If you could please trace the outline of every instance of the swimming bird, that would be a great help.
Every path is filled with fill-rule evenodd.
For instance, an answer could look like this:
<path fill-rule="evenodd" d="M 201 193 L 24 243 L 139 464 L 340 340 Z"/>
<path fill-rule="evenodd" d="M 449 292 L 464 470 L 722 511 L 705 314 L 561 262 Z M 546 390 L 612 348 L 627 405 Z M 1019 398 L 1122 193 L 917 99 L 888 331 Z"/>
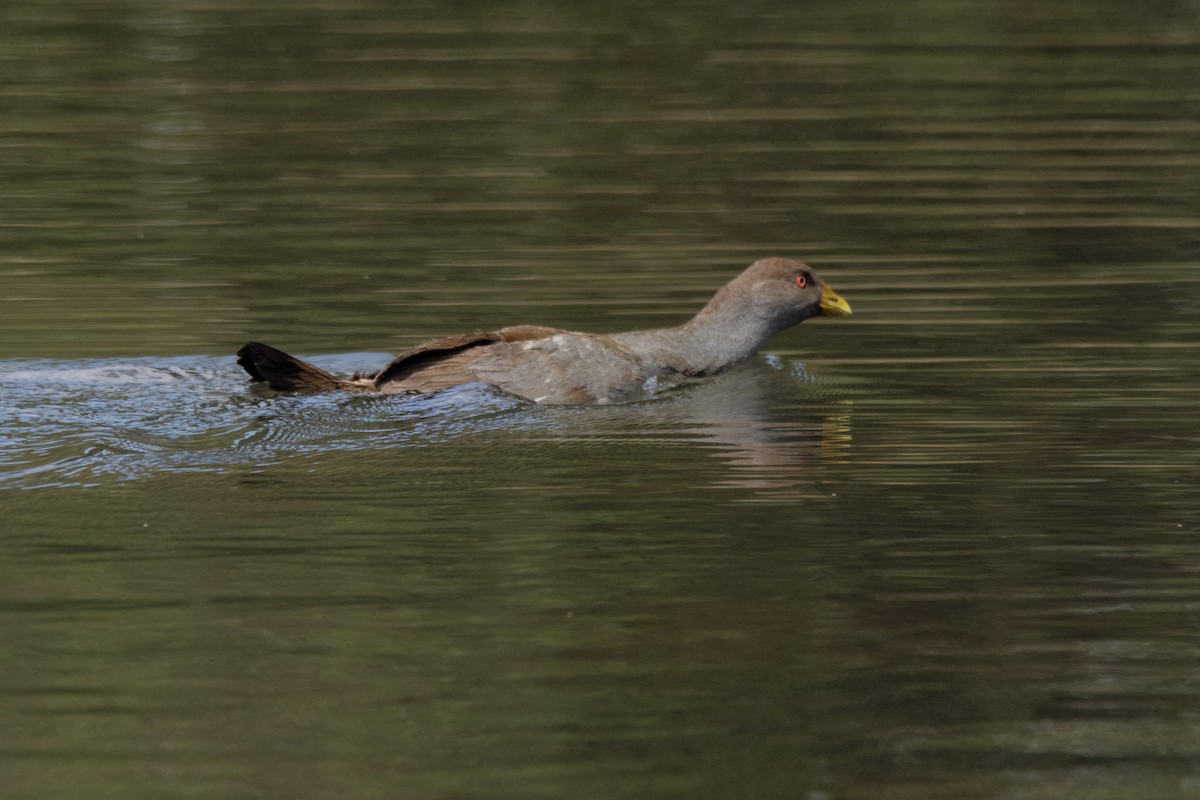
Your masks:
<path fill-rule="evenodd" d="M 801 261 L 771 256 L 757 261 L 723 286 L 691 320 L 673 327 L 609 334 L 582 333 L 541 326 L 517 326 L 434 339 L 401 353 L 380 370 L 343 379 L 267 345 L 251 341 L 238 351 L 238 362 L 253 380 L 280 391 L 315 392 L 342 391 L 390 394 L 422 394 L 470 383 L 484 383 L 513 396 L 544 404 L 606 404 L 627 402 L 648 396 L 658 386 L 714 374 L 751 357 L 775 334 L 814 316 L 847 316 L 851 306 Z"/>

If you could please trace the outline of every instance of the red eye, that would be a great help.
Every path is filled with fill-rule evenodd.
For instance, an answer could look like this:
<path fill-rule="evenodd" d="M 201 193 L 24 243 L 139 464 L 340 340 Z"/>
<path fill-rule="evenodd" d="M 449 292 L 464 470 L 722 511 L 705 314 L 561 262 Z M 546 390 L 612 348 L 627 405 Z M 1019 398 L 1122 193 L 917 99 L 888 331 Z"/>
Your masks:
<path fill-rule="evenodd" d="M 807 275 L 803 273 L 800 273 L 795 276 L 794 281 L 795 285 L 799 288 L 802 289 L 806 288 L 808 284 L 808 280 Z"/>

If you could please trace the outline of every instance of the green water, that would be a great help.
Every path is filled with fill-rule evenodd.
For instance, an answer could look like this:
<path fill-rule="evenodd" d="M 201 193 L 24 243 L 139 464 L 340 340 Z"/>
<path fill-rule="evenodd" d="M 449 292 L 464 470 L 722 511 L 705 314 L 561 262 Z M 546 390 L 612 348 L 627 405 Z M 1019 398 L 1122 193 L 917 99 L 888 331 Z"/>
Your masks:
<path fill-rule="evenodd" d="M 105 2 L 0 7 L 0 765 L 0 795 L 7 798 L 912 798 L 1186 798 L 1200 796 L 1200 262 L 1200 6 L 1193 2 L 1024 2 L 583 4 Z M 247 339 L 263 340 L 346 374 L 432 336 L 524 322 L 604 332 L 678 323 L 756 256 L 803 256 L 855 307 L 852 319 L 811 321 L 774 339 L 762 356 L 718 378 L 624 408 L 537 408 L 469 386 L 427 398 L 271 397 L 251 389 L 231 355 Z"/>

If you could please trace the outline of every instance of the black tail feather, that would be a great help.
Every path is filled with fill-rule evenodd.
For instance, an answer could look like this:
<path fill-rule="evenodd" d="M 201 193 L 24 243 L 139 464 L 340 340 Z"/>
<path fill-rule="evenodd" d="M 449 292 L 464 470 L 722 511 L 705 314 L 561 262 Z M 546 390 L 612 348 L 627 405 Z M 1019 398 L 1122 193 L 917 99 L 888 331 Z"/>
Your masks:
<path fill-rule="evenodd" d="M 273 389 L 280 391 L 325 392 L 343 388 L 342 382 L 328 373 L 312 365 L 295 358 L 279 350 L 258 342 L 249 342 L 237 352 L 238 364 L 244 368 L 253 381 L 265 382 Z"/>

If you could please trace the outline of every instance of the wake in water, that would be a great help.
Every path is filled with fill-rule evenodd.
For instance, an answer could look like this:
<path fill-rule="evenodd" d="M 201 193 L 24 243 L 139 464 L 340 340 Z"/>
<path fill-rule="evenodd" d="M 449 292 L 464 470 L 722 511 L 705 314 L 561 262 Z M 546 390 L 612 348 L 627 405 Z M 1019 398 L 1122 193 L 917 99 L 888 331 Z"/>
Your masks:
<path fill-rule="evenodd" d="M 604 407 L 539 406 L 503 394 L 477 383 L 420 396 L 343 394 L 277 395 L 251 386 L 241 369 L 228 357 L 70 361 L 35 360 L 0 362 L 0 489 L 99 485 L 165 473 L 266 469 L 288 458 L 339 451 L 374 451 L 425 446 L 491 431 L 558 446 L 587 441 L 646 443 L 677 441 L 696 442 L 739 467 L 739 476 L 757 482 L 777 479 L 780 467 L 810 459 L 812 448 L 842 447 L 848 440 L 848 387 L 819 380 L 801 364 L 771 356 L 695 385 L 661 391 L 653 401 Z M 321 357 L 331 370 L 343 375 L 381 360 L 375 353 Z M 781 419 L 771 397 L 806 408 L 801 418 Z"/>
<path fill-rule="evenodd" d="M 232 465 L 269 464 L 289 454 L 402 445 L 416 438 L 424 442 L 498 424 L 497 417 L 526 405 L 470 386 L 435 397 L 297 396 L 270 397 L 255 393 L 236 364 L 227 358 L 198 358 L 96 360 L 68 362 L 40 360 L 0 362 L 0 487 L 87 485 L 169 471 L 219 471 Z M 379 360 L 378 354 L 352 354 L 332 358 L 335 368 L 348 371 Z"/>

